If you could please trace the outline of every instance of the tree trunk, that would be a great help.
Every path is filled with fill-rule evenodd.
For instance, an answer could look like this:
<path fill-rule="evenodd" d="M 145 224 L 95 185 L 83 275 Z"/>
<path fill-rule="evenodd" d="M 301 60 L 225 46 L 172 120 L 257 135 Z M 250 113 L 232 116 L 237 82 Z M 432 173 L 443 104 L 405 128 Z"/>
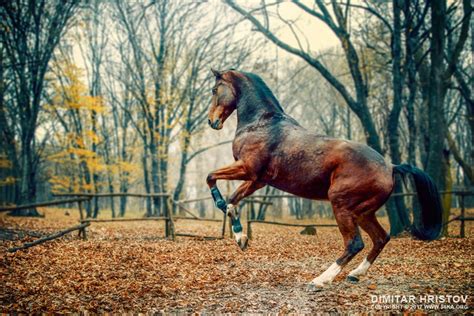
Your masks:
<path fill-rule="evenodd" d="M 23 139 L 21 145 L 22 145 L 21 156 L 21 177 L 20 181 L 21 185 L 20 190 L 20 204 L 31 204 L 35 202 L 36 196 L 36 171 L 34 167 L 33 146 L 33 138 L 34 132 L 30 131 L 32 127 L 28 129 L 28 134 Z M 31 216 L 35 217 L 40 215 L 36 208 L 30 208 L 32 209 L 17 210 L 10 212 L 9 215 L 14 216 Z"/>
<path fill-rule="evenodd" d="M 183 143 L 181 150 L 181 159 L 179 173 L 179 177 L 173 195 L 173 200 L 178 201 L 176 200 L 180 200 L 183 192 L 184 184 L 185 186 L 185 180 L 188 160 L 188 153 L 190 142 L 190 134 L 186 131 L 184 136 Z M 173 207 L 173 213 L 176 213 L 176 207 Z"/>
<path fill-rule="evenodd" d="M 159 171 L 160 173 L 159 154 L 157 148 L 156 141 L 150 140 L 150 147 L 149 147 L 151 158 L 151 173 L 152 181 L 153 193 L 161 193 L 160 184 L 160 178 Z M 161 202 L 159 197 L 153 197 L 153 216 L 161 216 Z"/>
<path fill-rule="evenodd" d="M 397 165 L 401 163 L 401 157 L 399 139 L 399 119 L 402 108 L 402 85 L 401 62 L 401 23 L 400 19 L 401 11 L 401 5 L 400 0 L 393 1 L 393 10 L 394 20 L 392 44 L 392 72 L 393 94 L 393 105 L 388 118 L 388 134 L 391 159 L 393 164 Z M 393 226 L 391 221 L 391 235 L 394 236 L 410 228 L 410 223 L 407 209 L 402 196 L 395 196 L 386 203 L 387 211 L 390 215 L 388 220 L 394 220 Z M 403 192 L 403 187 L 399 181 L 395 181 L 394 189 L 394 193 L 399 193 Z"/>
<path fill-rule="evenodd" d="M 451 191 L 453 187 L 453 179 L 451 174 L 450 167 L 449 151 L 445 150 L 443 157 L 443 169 L 445 176 L 446 191 Z M 452 201 L 452 194 L 443 194 L 442 197 L 442 203 L 443 209 L 442 220 L 443 224 L 448 222 L 449 220 Z M 441 236 L 448 236 L 448 225 L 443 225 L 441 233 Z"/>
<path fill-rule="evenodd" d="M 445 175 L 443 172 L 443 154 L 446 125 L 444 115 L 444 101 L 446 89 L 444 59 L 445 36 L 446 16 L 446 1 L 431 1 L 431 30 L 430 53 L 431 60 L 430 71 L 430 80 L 428 100 L 428 121 L 429 147 L 427 163 L 427 171 L 441 190 L 445 190 Z"/>
<path fill-rule="evenodd" d="M 148 164 L 147 157 L 147 150 L 145 146 L 144 151 L 144 152 L 142 156 L 142 165 L 144 177 L 144 182 L 145 192 L 148 194 L 152 193 L 151 192 L 149 176 Z M 147 197 L 146 200 L 146 216 L 149 217 L 153 216 L 151 198 Z"/>

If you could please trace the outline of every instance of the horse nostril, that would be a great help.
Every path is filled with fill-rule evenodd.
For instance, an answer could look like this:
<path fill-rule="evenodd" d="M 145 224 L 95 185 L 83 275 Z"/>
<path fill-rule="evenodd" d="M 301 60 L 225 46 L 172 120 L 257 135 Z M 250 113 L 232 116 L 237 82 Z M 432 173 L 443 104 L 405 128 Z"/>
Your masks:
<path fill-rule="evenodd" d="M 208 121 L 208 125 L 212 126 L 211 120 L 209 118 Z"/>

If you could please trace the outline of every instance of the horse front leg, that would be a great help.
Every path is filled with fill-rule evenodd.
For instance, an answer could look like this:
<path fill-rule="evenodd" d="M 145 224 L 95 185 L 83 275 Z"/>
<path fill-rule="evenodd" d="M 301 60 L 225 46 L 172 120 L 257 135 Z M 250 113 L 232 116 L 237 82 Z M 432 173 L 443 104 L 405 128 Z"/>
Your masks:
<path fill-rule="evenodd" d="M 216 184 L 217 180 L 250 180 L 250 176 L 248 174 L 242 161 L 237 161 L 232 164 L 228 166 L 218 169 L 210 173 L 207 177 L 207 183 L 211 191 L 212 196 L 216 206 L 225 213 L 226 211 L 226 203 L 219 190 Z"/>
<path fill-rule="evenodd" d="M 207 183 L 211 191 L 212 196 L 216 206 L 231 217 L 232 224 L 232 228 L 235 238 L 241 249 L 245 249 L 247 245 L 247 237 L 242 234 L 242 226 L 238 215 L 235 210 L 234 204 L 240 194 L 236 195 L 239 190 L 238 190 L 233 194 L 233 198 L 231 204 L 227 205 L 216 184 L 217 180 L 255 180 L 256 177 L 249 173 L 242 161 L 237 161 L 230 165 L 212 172 L 207 176 Z M 246 190 L 242 190 L 243 193 Z"/>
<path fill-rule="evenodd" d="M 260 182 L 254 181 L 246 181 L 238 187 L 236 191 L 232 195 L 229 200 L 229 204 L 227 206 L 227 214 L 231 217 L 232 221 L 232 229 L 236 240 L 241 249 L 244 250 L 247 248 L 248 240 L 247 236 L 243 235 L 242 231 L 242 227 L 240 221 L 240 217 L 236 207 L 239 202 L 244 198 L 250 195 L 259 189 L 265 186 L 265 184 Z"/>

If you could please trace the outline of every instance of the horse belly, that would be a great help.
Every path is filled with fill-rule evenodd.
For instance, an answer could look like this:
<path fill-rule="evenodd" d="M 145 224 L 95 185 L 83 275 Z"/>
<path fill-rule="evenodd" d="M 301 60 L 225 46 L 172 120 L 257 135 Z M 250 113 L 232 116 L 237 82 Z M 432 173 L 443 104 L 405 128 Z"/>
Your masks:
<path fill-rule="evenodd" d="M 304 133 L 297 133 L 294 135 L 290 134 L 287 140 L 279 144 L 278 149 L 272 153 L 272 158 L 268 166 L 266 178 L 266 183 L 281 190 L 304 198 L 320 200 L 328 199 L 328 193 L 332 166 L 326 162 L 327 150 L 327 142 L 315 136 Z"/>
<path fill-rule="evenodd" d="M 304 198 L 316 200 L 328 200 L 329 180 L 324 178 L 326 177 L 315 175 L 297 173 L 300 175 L 294 174 L 281 174 L 274 178 L 264 181 L 269 185 L 285 192 Z"/>

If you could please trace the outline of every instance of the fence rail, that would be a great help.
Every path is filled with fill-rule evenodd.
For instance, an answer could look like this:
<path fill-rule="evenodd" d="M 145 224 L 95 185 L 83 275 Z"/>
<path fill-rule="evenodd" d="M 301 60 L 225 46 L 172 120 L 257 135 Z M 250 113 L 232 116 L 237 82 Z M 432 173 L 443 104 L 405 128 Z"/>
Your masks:
<path fill-rule="evenodd" d="M 63 197 L 74 196 L 78 198 L 56 200 L 16 206 L 0 206 L 0 212 L 3 212 L 59 205 L 77 203 L 78 207 L 80 225 L 74 226 L 58 232 L 52 235 L 41 238 L 29 243 L 26 243 L 22 246 L 9 249 L 9 251 L 15 251 L 28 248 L 60 237 L 75 230 L 79 230 L 79 235 L 86 239 L 86 229 L 91 223 L 104 222 L 152 221 L 165 220 L 165 237 L 174 239 L 175 236 L 192 237 L 207 239 L 219 239 L 224 238 L 227 215 L 224 215 L 222 220 L 214 219 L 201 218 L 193 214 L 184 204 L 212 199 L 209 196 L 185 200 L 173 201 L 169 193 L 148 194 L 130 193 L 120 193 L 101 193 L 97 194 L 89 193 L 64 193 L 54 195 Z M 149 197 L 157 197 L 166 198 L 168 205 L 166 216 L 137 218 L 122 218 L 102 219 L 84 218 L 82 203 L 89 201 L 93 198 L 114 197 L 121 197 L 119 196 L 138 197 L 142 198 Z M 175 233 L 173 219 L 219 222 L 223 223 L 220 237 L 210 236 L 204 236 L 182 233 Z M 446 225 L 454 221 L 460 221 L 460 237 L 465 237 L 465 221 L 474 221 L 474 217 L 466 216 L 465 211 L 465 197 L 474 195 L 474 191 L 470 190 L 453 190 L 451 191 L 441 191 L 440 194 L 453 194 L 459 196 L 461 214 L 445 223 Z M 251 224 L 253 223 L 297 227 L 337 227 L 337 225 L 331 224 L 305 224 L 289 223 L 270 221 L 255 220 L 247 216 L 248 233 L 250 239 L 252 232 Z M 271 205 L 272 201 L 266 201 L 266 199 L 277 198 L 299 198 L 293 195 L 283 195 L 274 194 L 270 195 L 254 195 L 244 201 L 250 206 L 251 203 L 263 203 Z M 191 217 L 187 216 L 172 216 L 171 205 L 173 203 L 186 211 Z M 393 194 L 391 196 L 412 196 L 417 194 L 412 192 Z"/>
<path fill-rule="evenodd" d="M 81 223 L 80 225 L 74 226 L 58 232 L 54 234 L 35 240 L 36 241 L 26 243 L 21 246 L 11 248 L 7 251 L 12 252 L 16 252 L 16 251 L 25 249 L 41 244 L 48 241 L 56 239 L 74 231 L 79 230 L 79 231 L 83 230 L 88 226 L 91 224 L 87 222 L 88 223 Z"/>
<path fill-rule="evenodd" d="M 87 197 L 91 198 L 108 197 L 120 197 L 124 196 L 131 197 L 153 197 L 151 198 L 158 197 L 169 197 L 171 193 L 152 193 L 148 194 L 134 193 L 126 193 L 119 192 L 115 193 L 59 193 L 52 195 L 55 196 L 70 196 Z"/>
<path fill-rule="evenodd" d="M 87 198 L 76 198 L 74 199 L 65 199 L 53 201 L 47 201 L 30 204 L 23 205 L 17 206 L 0 206 L 0 212 L 4 212 L 11 211 L 29 209 L 39 207 L 43 207 L 59 205 L 72 203 L 89 201 L 91 199 Z"/>

